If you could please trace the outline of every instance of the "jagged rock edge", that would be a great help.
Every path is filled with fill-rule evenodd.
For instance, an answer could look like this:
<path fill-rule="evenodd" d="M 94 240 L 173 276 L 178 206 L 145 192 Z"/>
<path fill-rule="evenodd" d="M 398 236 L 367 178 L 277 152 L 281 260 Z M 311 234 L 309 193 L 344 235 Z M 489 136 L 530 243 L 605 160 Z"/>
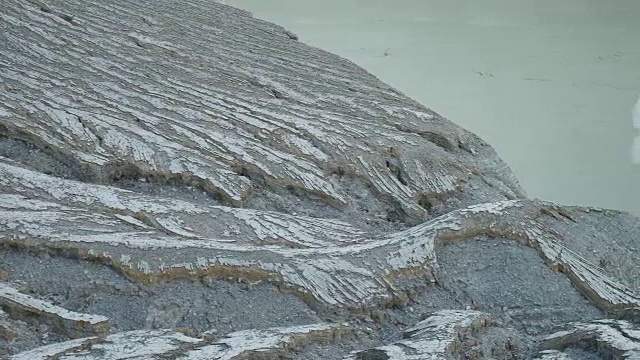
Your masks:
<path fill-rule="evenodd" d="M 487 225 L 474 225 L 474 221 L 482 223 L 481 214 L 502 214 L 503 210 L 520 207 L 532 201 L 506 201 L 474 206 L 453 212 L 426 223 L 381 239 L 371 239 L 355 245 L 317 249 L 268 249 L 257 247 L 252 249 L 271 252 L 290 259 L 296 256 L 324 255 L 330 257 L 347 254 L 351 251 L 352 255 L 402 243 L 396 253 L 386 257 L 387 268 L 372 279 L 378 291 L 371 294 L 363 290 L 344 295 L 342 299 L 332 299 L 317 292 L 304 280 L 295 281 L 273 270 L 287 265 L 237 266 L 221 263 L 215 264 L 199 259 L 192 259 L 195 263 L 162 264 L 154 270 L 143 259 L 144 265 L 133 266 L 130 255 L 124 262 L 105 251 L 101 253 L 61 242 L 56 245 L 36 240 L 29 245 L 22 239 L 18 241 L 4 237 L 3 242 L 17 247 L 46 248 L 73 253 L 80 258 L 98 260 L 115 268 L 130 278 L 140 281 L 170 280 L 176 278 L 197 278 L 204 275 L 215 275 L 224 278 L 271 281 L 280 287 L 297 293 L 314 308 L 321 308 L 325 305 L 340 305 L 350 307 L 370 306 L 377 302 L 395 302 L 398 296 L 392 282 L 394 277 L 410 274 L 424 276 L 433 281 L 437 280 L 437 262 L 435 258 L 435 247 L 481 235 L 501 236 L 522 242 L 526 245 L 536 248 L 545 261 L 553 268 L 561 271 L 567 275 L 575 286 L 604 311 L 619 313 L 638 307 L 638 296 L 617 282 L 607 277 L 593 265 L 559 244 L 555 238 L 532 220 L 527 227 L 519 223 L 515 226 L 508 223 L 499 225 L 504 216 Z M 402 260 L 408 249 L 416 250 L 411 245 L 412 240 L 428 250 L 416 259 Z M 237 251 L 246 252 L 252 248 L 236 247 Z M 388 262 L 400 261 L 399 266 Z M 423 236 L 422 242 L 415 238 Z M 376 255 L 365 257 L 375 259 Z M 234 248 L 226 246 L 227 251 Z M 465 227 L 463 220 L 469 223 Z"/>

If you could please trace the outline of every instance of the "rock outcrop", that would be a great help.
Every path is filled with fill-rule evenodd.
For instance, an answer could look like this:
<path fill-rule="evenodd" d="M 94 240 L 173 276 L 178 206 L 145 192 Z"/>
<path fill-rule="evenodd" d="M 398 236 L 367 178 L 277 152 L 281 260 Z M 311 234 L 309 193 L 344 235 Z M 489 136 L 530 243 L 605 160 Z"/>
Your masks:
<path fill-rule="evenodd" d="M 3 247 L 0 263 L 0 341 L 2 354 L 17 359 L 88 359 L 119 358 L 226 359 L 266 358 L 335 359 L 526 358 L 555 359 L 601 356 L 628 359 L 638 356 L 640 303 L 640 219 L 612 210 L 562 206 L 527 198 L 510 170 L 486 142 L 386 85 L 347 60 L 303 44 L 291 32 L 230 7 L 208 1 L 109 2 L 65 0 L 43 2 L 4 0 L 0 13 L 0 236 Z"/>

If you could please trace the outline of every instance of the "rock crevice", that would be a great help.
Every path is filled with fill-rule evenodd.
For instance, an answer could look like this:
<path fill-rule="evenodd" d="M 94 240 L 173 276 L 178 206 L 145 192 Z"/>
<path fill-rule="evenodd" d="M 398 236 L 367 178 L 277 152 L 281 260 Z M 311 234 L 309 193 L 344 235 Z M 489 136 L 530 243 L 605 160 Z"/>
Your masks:
<path fill-rule="evenodd" d="M 162 357 L 180 359 L 238 359 L 283 356 L 311 359 L 407 359 L 473 357 L 563 359 L 578 353 L 632 359 L 638 344 L 640 220 L 628 214 L 585 207 L 562 206 L 526 197 L 513 173 L 485 141 L 386 85 L 351 62 L 299 42 L 297 35 L 231 7 L 206 0 L 137 2 L 50 0 L 46 2 L 4 0 L 0 9 L 0 267 L 0 356 L 22 359 Z M 539 333 L 549 334 L 550 323 L 566 329 L 541 340 Z M 527 269 L 535 274 L 514 275 Z"/>

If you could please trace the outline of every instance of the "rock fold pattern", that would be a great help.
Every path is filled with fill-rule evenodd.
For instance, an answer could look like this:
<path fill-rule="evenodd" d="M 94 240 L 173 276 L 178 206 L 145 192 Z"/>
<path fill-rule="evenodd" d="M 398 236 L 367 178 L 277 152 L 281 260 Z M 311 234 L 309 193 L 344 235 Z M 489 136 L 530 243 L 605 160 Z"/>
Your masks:
<path fill-rule="evenodd" d="M 389 359 L 512 358 L 569 359 L 582 355 L 627 359 L 638 358 L 640 220 L 628 214 L 604 209 L 562 206 L 526 197 L 511 171 L 486 142 L 386 85 L 349 61 L 299 42 L 296 34 L 225 5 L 205 0 L 137 2 L 3 0 L 0 10 L 0 302 L 0 356 L 15 359 L 237 359 L 291 357 L 303 359 Z M 532 309 L 499 305 L 490 295 L 478 302 L 471 289 L 446 271 L 452 261 L 441 255 L 447 246 L 493 242 L 536 253 L 543 268 L 539 284 L 520 284 L 519 300 L 528 301 Z M 479 257 L 489 277 L 511 271 L 499 260 Z M 545 306 L 545 294 L 566 292 L 562 307 Z M 242 301 L 243 310 L 225 314 L 229 300 Z M 529 323 L 538 321 L 544 334 L 533 334 Z M 566 277 L 566 283 L 549 281 L 557 271 Z"/>

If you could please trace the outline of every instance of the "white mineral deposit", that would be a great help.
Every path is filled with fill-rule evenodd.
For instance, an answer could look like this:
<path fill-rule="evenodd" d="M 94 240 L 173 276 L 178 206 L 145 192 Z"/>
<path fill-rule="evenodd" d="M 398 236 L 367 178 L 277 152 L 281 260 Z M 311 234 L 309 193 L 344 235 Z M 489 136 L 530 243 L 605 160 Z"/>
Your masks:
<path fill-rule="evenodd" d="M 296 31 L 256 18 L 246 11 L 208 0 L 109 1 L 96 0 L 2 0 L 0 14 L 0 358 L 18 360 L 180 359 L 189 360 L 294 359 L 298 360 L 509 359 L 637 359 L 640 355 L 640 219 L 627 212 L 591 206 L 564 205 L 527 196 L 514 172 L 487 141 L 399 91 L 347 59 L 306 44 Z M 478 68 L 488 82 L 510 73 Z M 394 58 L 399 49 L 386 45 L 380 56 Z M 479 18 L 483 26 L 498 26 L 500 18 Z M 558 181 L 563 173 L 550 172 L 548 181 Z M 545 139 L 533 138 L 536 146 L 548 145 Z M 436 86 L 425 76 L 420 86 Z M 460 108 L 473 105 L 458 99 Z"/>

